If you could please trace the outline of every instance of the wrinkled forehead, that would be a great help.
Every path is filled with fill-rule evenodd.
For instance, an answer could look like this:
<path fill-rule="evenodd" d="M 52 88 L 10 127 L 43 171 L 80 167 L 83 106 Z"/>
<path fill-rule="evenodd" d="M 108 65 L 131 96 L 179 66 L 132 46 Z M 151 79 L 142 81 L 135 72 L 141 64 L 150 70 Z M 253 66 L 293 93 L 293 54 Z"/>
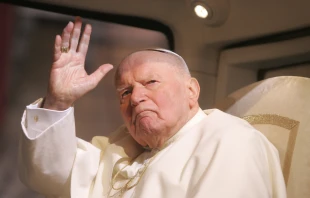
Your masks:
<path fill-rule="evenodd" d="M 140 51 L 132 54 L 125 58 L 120 64 L 118 69 L 120 72 L 123 71 L 129 70 L 137 66 L 148 63 L 152 63 L 163 62 L 171 65 L 175 64 L 173 59 L 171 56 L 171 55 L 155 51 Z"/>
<path fill-rule="evenodd" d="M 148 50 L 143 51 L 134 52 L 128 56 L 122 61 L 117 69 L 115 77 L 115 82 L 116 84 L 119 78 L 125 73 L 134 69 L 138 66 L 147 64 L 148 63 L 166 63 L 163 65 L 170 66 L 174 66 L 177 68 L 187 67 L 186 64 L 182 58 L 178 55 L 174 53 L 169 51 L 165 52 L 166 51 Z"/>

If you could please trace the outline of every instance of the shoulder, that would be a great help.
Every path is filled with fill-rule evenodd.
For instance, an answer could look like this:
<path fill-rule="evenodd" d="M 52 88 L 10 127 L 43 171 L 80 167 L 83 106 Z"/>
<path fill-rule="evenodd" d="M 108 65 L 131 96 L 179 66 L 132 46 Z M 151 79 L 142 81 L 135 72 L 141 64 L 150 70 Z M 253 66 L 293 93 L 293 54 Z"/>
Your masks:
<path fill-rule="evenodd" d="M 241 118 L 234 116 L 224 112 L 217 109 L 213 109 L 211 110 L 207 110 L 203 111 L 207 114 L 207 119 L 206 117 L 204 124 L 203 122 L 204 127 L 211 128 L 214 130 L 221 131 L 221 133 L 226 133 L 230 134 L 229 130 L 230 131 L 234 130 L 234 133 L 242 133 L 246 131 L 251 131 L 255 130 L 256 132 L 256 129 L 246 121 Z"/>
<path fill-rule="evenodd" d="M 216 164 L 225 168 L 233 164 L 239 165 L 245 168 L 254 167 L 260 167 L 263 172 L 268 165 L 270 160 L 277 160 L 277 151 L 275 148 L 262 133 L 257 130 L 248 123 L 242 119 L 228 114 L 218 110 L 213 110 L 199 125 L 199 127 L 195 134 L 196 142 L 193 152 L 193 156 L 197 156 L 205 162 L 201 164 L 209 166 L 212 161 L 212 164 Z"/>
<path fill-rule="evenodd" d="M 209 110 L 207 111 L 208 117 L 205 121 L 202 126 L 204 130 L 203 130 L 206 135 L 210 133 L 214 139 L 220 143 L 224 143 L 231 146 L 237 147 L 233 145 L 242 145 L 251 147 L 259 145 L 265 142 L 269 144 L 269 142 L 265 136 L 246 121 L 241 118 L 228 114 L 217 109 L 211 111 Z"/>
<path fill-rule="evenodd" d="M 204 111 L 210 119 L 212 119 L 213 122 L 216 121 L 215 123 L 219 124 L 221 126 L 236 126 L 240 127 L 253 128 L 248 122 L 243 119 L 224 112 L 220 110 L 216 109 L 207 109 L 209 110 L 204 110 Z"/>

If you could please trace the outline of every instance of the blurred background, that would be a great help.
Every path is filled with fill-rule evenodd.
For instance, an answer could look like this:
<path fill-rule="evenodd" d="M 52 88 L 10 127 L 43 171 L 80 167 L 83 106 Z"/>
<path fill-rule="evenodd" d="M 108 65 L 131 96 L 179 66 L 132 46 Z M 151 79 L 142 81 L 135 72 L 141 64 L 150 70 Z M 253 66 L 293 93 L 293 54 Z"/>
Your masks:
<path fill-rule="evenodd" d="M 188 64 L 192 75 L 197 78 L 201 86 L 200 104 L 203 109 L 212 108 L 215 103 L 234 91 L 253 82 L 276 76 L 290 75 L 310 77 L 310 14 L 309 10 L 310 0 L 284 0 L 280 2 L 239 0 L 234 2 L 227 0 L 174 0 L 168 1 L 134 0 L 127 4 L 122 1 L 90 1 L 74 0 L 60 1 L 39 0 L 28 3 L 0 1 L 0 187 L 0 198 L 39 198 L 43 197 L 28 189 L 19 181 L 17 169 L 17 157 L 18 139 L 21 132 L 20 122 L 25 106 L 44 96 L 46 92 L 52 57 L 54 41 L 56 34 L 61 34 L 68 21 L 73 21 L 76 15 L 82 16 L 84 23 L 90 23 L 93 27 L 93 31 L 86 61 L 86 71 L 92 72 L 103 63 L 110 63 L 117 66 L 122 59 L 131 52 L 144 48 L 159 47 L 173 50 L 182 55 Z M 75 104 L 77 136 L 89 141 L 94 135 L 107 135 L 122 124 L 113 83 L 114 69 L 102 81 L 95 90 L 85 96 Z M 205 19 L 198 18 L 193 11 L 194 6 L 199 2 L 207 6 L 210 17 Z"/>
<path fill-rule="evenodd" d="M 0 186 L 0 197 L 14 198 L 17 197 L 43 197 L 30 191 L 21 184 L 18 177 L 17 168 L 17 150 L 19 133 L 21 133 L 20 122 L 25 106 L 33 102 L 37 99 L 45 96 L 46 92 L 49 75 L 49 69 L 52 62 L 54 39 L 57 34 L 61 34 L 63 29 L 69 21 L 74 21 L 74 17 L 66 15 L 58 14 L 24 7 L 0 4 L 1 25 L 1 53 L 0 57 L 1 63 L 1 87 L 0 91 L 1 95 L 1 141 Z M 84 23 L 88 23 L 94 26 L 86 63 L 86 70 L 90 73 L 103 63 L 110 63 L 117 66 L 122 59 L 131 52 L 144 48 L 153 47 L 169 48 L 166 36 L 162 33 L 155 31 L 122 25 L 92 20 L 85 18 Z M 114 68 L 102 81 L 97 88 L 78 101 L 75 105 L 77 134 L 84 139 L 90 141 L 93 136 L 100 135 L 107 135 L 123 123 L 122 122 L 118 108 L 118 101 L 116 93 L 114 89 Z"/>

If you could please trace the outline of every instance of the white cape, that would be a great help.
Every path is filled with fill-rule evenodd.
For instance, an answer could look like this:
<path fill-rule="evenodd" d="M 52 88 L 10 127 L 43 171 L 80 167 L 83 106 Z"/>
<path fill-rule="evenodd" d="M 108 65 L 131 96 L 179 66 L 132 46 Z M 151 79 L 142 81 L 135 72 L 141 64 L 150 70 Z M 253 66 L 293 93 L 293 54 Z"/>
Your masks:
<path fill-rule="evenodd" d="M 178 133 L 178 138 L 154 157 L 140 181 L 133 189 L 125 193 L 124 197 L 151 198 L 239 198 L 286 198 L 286 192 L 277 150 L 263 135 L 243 120 L 217 110 L 208 111 L 206 116 L 201 110 Z M 69 114 L 55 123 L 35 138 L 29 138 L 28 133 L 29 128 L 25 113 L 22 122 L 24 132 L 21 137 L 19 163 L 21 180 L 27 185 L 36 191 L 51 197 L 94 198 L 108 197 L 111 186 L 113 175 L 124 166 L 119 162 L 123 159 L 129 159 L 135 162 L 124 169 L 122 174 L 133 175 L 137 172 L 147 154 L 130 136 L 123 126 L 109 138 L 103 137 L 95 137 L 91 144 L 75 137 L 73 109 Z"/>

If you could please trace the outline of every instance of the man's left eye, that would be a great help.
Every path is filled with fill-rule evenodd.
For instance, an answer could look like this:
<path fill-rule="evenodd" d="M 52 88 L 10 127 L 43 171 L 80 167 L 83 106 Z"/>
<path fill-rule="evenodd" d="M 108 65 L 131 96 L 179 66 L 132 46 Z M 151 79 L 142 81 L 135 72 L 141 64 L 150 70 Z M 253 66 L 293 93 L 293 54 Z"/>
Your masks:
<path fill-rule="evenodd" d="M 151 84 L 157 82 L 156 80 L 151 80 L 147 82 L 147 84 Z"/>

